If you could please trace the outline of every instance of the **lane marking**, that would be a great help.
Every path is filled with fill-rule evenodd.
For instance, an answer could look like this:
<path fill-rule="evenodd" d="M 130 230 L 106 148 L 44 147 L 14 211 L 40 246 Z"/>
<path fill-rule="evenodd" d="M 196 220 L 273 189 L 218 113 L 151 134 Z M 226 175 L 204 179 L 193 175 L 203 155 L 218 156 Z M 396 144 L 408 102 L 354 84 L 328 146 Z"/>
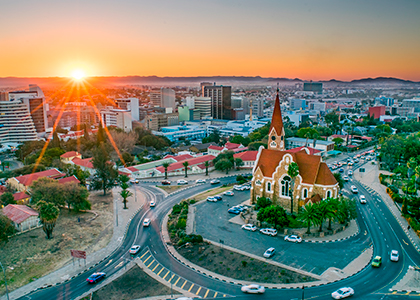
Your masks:
<path fill-rule="evenodd" d="M 186 279 L 181 287 L 181 289 L 183 289 L 185 285 L 187 282 L 187 281 Z"/>
<path fill-rule="evenodd" d="M 141 259 L 150 251 L 148 250 L 139 258 Z"/>
<path fill-rule="evenodd" d="M 159 276 L 159 274 L 165 269 L 162 265 L 162 269 L 156 274 Z"/>
<path fill-rule="evenodd" d="M 178 282 L 181 278 L 182 277 L 178 277 L 177 281 L 173 284 L 176 286 Z"/>
<path fill-rule="evenodd" d="M 173 274 L 169 280 L 168 283 L 171 283 L 171 280 L 174 278 L 175 274 Z"/>
<path fill-rule="evenodd" d="M 152 270 L 153 273 L 155 270 L 159 265 L 158 263 Z"/>
<path fill-rule="evenodd" d="M 155 261 L 154 258 L 151 263 L 148 265 L 147 264 L 147 268 L 149 268 L 151 264 L 152 265 Z"/>
<path fill-rule="evenodd" d="M 213 297 L 214 298 L 216 298 L 217 294 L 218 296 L 218 291 L 217 293 L 216 291 Z"/>
<path fill-rule="evenodd" d="M 113 260 L 111 259 L 105 266 L 105 267 L 109 265 Z"/>
<path fill-rule="evenodd" d="M 194 284 L 192 284 L 189 289 L 188 291 L 189 293 L 194 286 Z"/>
<path fill-rule="evenodd" d="M 203 298 L 206 298 L 210 290 L 208 288 Z"/>
<path fill-rule="evenodd" d="M 200 286 L 196 293 L 197 296 L 201 290 L 202 286 L 201 288 Z"/>
<path fill-rule="evenodd" d="M 114 267 L 114 269 L 115 269 L 123 265 L 124 263 L 124 261 L 121 261 L 119 264 Z"/>
<path fill-rule="evenodd" d="M 149 260 L 152 256 L 151 253 L 150 256 L 149 256 L 143 261 L 144 265 L 148 259 Z"/>
<path fill-rule="evenodd" d="M 164 280 L 170 272 L 169 269 L 168 271 L 163 278 Z"/>

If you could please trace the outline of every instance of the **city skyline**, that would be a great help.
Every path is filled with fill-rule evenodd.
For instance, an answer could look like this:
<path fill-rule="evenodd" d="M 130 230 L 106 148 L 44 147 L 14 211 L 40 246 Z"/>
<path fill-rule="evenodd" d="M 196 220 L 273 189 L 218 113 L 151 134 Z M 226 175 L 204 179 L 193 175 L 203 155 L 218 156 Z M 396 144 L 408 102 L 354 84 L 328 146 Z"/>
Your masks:
<path fill-rule="evenodd" d="M 416 81 L 420 81 L 420 61 L 418 57 L 420 42 L 418 37 L 420 2 L 407 0 L 403 1 L 362 1 L 340 2 L 329 0 L 304 2 L 274 1 L 219 1 L 205 2 L 183 1 L 127 1 L 119 2 L 94 0 L 58 2 L 44 0 L 35 2 L 30 1 L 1 3 L 3 17 L 0 21 L 0 28 L 7 28 L 0 36 L 3 48 L 0 60 L 0 77 L 69 77 L 77 70 L 81 70 L 88 76 L 218 76 L 250 76 L 300 78 L 304 80 L 349 80 L 370 77 L 393 77 Z"/>

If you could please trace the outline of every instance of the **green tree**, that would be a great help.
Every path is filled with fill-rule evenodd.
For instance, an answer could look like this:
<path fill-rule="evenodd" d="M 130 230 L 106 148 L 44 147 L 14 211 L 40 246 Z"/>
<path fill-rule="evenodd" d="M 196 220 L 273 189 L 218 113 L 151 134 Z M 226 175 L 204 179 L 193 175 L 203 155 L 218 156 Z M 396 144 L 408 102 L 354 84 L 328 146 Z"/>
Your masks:
<path fill-rule="evenodd" d="M 225 158 L 216 162 L 215 167 L 216 170 L 225 171 L 226 171 L 226 174 L 228 174 L 229 170 L 232 169 L 233 165 L 231 161 Z"/>
<path fill-rule="evenodd" d="M 256 208 L 257 209 L 265 208 L 272 205 L 272 202 L 270 198 L 266 197 L 259 197 L 257 201 Z"/>
<path fill-rule="evenodd" d="M 90 171 L 86 171 L 82 170 L 80 166 L 71 164 L 65 164 L 64 167 L 64 172 L 68 177 L 70 176 L 74 176 L 80 181 L 81 185 L 86 186 L 86 180 L 91 176 L 89 172 Z"/>
<path fill-rule="evenodd" d="M 97 133 L 97 141 L 96 141 L 98 148 L 102 143 L 106 143 L 106 134 L 101 121 L 100 123 L 99 121 L 99 125 Z"/>
<path fill-rule="evenodd" d="M 324 220 L 333 217 L 334 213 L 332 209 L 332 205 L 330 205 L 330 203 L 327 198 L 327 200 L 322 201 L 317 205 L 318 215 L 318 221 L 320 226 L 319 228 L 319 232 L 322 232 L 323 228 L 322 230 Z"/>
<path fill-rule="evenodd" d="M 165 179 L 169 178 L 167 176 L 168 167 L 170 166 L 170 163 L 166 162 L 161 165 L 164 167 L 165 173 Z"/>
<path fill-rule="evenodd" d="M 56 206 L 52 203 L 48 203 L 42 200 L 37 202 L 37 208 L 39 213 L 39 217 L 42 225 L 43 225 L 43 229 L 46 235 L 47 239 L 50 239 L 52 236 L 53 230 L 55 226 L 60 212 L 57 206 Z"/>
<path fill-rule="evenodd" d="M 15 202 L 13 194 L 9 192 L 6 192 L 0 196 L 0 201 L 3 206 L 7 206 L 9 204 L 16 204 L 16 200 Z"/>
<path fill-rule="evenodd" d="M 236 158 L 234 159 L 235 165 L 237 170 L 239 170 L 241 166 L 245 165 L 244 164 L 243 160 L 240 158 Z"/>
<path fill-rule="evenodd" d="M 61 147 L 61 143 L 59 138 L 58 135 L 57 131 L 54 131 L 53 133 L 53 137 L 49 144 L 49 147 L 54 148 L 59 148 Z"/>
<path fill-rule="evenodd" d="M 248 137 L 244 137 L 240 135 L 234 135 L 229 138 L 229 141 L 232 143 L 241 144 L 247 147 L 250 142 L 250 138 Z"/>
<path fill-rule="evenodd" d="M 338 137 L 336 138 L 335 138 L 332 140 L 335 144 L 337 147 L 342 145 L 344 141 L 345 140 L 339 137 Z"/>
<path fill-rule="evenodd" d="M 127 209 L 127 205 L 126 207 L 127 202 L 127 198 L 133 195 L 128 189 L 129 185 L 125 182 L 122 182 L 120 186 L 123 189 L 120 191 L 120 195 L 123 199 L 124 207 L 124 209 Z"/>
<path fill-rule="evenodd" d="M 30 187 L 31 195 L 32 196 L 31 203 L 37 204 L 40 200 L 45 202 L 54 204 L 56 206 L 64 206 L 66 203 L 66 193 L 63 185 L 57 181 L 53 179 L 46 177 L 42 177 L 32 183 Z"/>
<path fill-rule="evenodd" d="M 75 182 L 66 182 L 63 187 L 65 194 L 65 200 L 67 204 L 69 211 L 71 211 L 71 206 L 77 212 L 83 210 L 90 210 L 91 208 L 91 203 L 88 201 L 89 193 L 85 187 L 80 185 Z"/>
<path fill-rule="evenodd" d="M 337 220 L 337 213 L 339 205 L 339 199 L 337 198 L 328 198 L 327 200 L 329 208 L 332 213 L 328 216 L 329 224 L 327 229 L 330 230 L 332 230 L 332 222 L 333 220 Z"/>
<path fill-rule="evenodd" d="M 337 216 L 338 221 L 342 224 L 346 224 L 347 223 L 353 219 L 355 219 L 357 216 L 356 204 L 354 200 L 347 199 L 345 198 L 341 198 L 338 205 Z"/>
<path fill-rule="evenodd" d="M 6 242 L 8 241 L 8 237 L 14 234 L 16 231 L 13 225 L 11 220 L 5 216 L 4 215 L 0 215 L 0 241 L 4 241 Z"/>
<path fill-rule="evenodd" d="M 324 119 L 326 123 L 331 125 L 335 125 L 339 123 L 339 115 L 334 111 L 325 115 Z"/>
<path fill-rule="evenodd" d="M 92 181 L 92 188 L 95 190 L 103 190 L 105 196 L 108 190 L 115 186 L 115 181 L 118 177 L 118 173 L 111 162 L 109 160 L 110 158 L 108 152 L 105 148 L 104 143 L 95 149 L 97 150 L 93 154 L 92 164 L 95 170 L 95 174 Z"/>
<path fill-rule="evenodd" d="M 289 164 L 288 168 L 287 173 L 291 178 L 290 190 L 291 202 L 291 214 L 293 214 L 293 204 L 294 190 L 295 180 L 296 178 L 299 174 L 299 167 L 297 163 L 293 162 Z"/>
<path fill-rule="evenodd" d="M 302 209 L 298 216 L 298 220 L 302 221 L 302 222 L 306 223 L 307 227 L 307 232 L 305 233 L 311 234 L 310 229 L 311 225 L 317 225 L 318 223 L 318 213 L 316 205 L 312 204 L 313 203 L 309 203 L 302 207 Z"/>
<path fill-rule="evenodd" d="M 208 143 L 213 142 L 219 144 L 221 140 L 220 134 L 218 130 L 216 130 L 214 131 L 206 137 L 202 139 L 202 143 Z"/>
<path fill-rule="evenodd" d="M 187 179 L 188 175 L 187 173 L 189 164 L 188 161 L 185 161 L 183 164 L 185 172 L 185 176 Z"/>
<path fill-rule="evenodd" d="M 288 225 L 289 224 L 289 220 L 287 216 L 286 212 L 282 207 L 273 205 L 271 205 L 264 208 L 262 208 L 258 211 L 257 218 L 260 222 L 267 222 L 267 223 L 272 225 L 275 227 L 283 227 Z"/>
<path fill-rule="evenodd" d="M 341 173 L 336 172 L 334 173 L 333 174 L 333 175 L 338 183 L 339 184 L 339 188 L 342 189 L 344 186 L 345 181 L 344 180 L 342 177 Z"/>
<path fill-rule="evenodd" d="M 208 176 L 208 169 L 210 165 L 209 161 L 205 161 L 204 165 L 206 169 L 206 176 Z"/>

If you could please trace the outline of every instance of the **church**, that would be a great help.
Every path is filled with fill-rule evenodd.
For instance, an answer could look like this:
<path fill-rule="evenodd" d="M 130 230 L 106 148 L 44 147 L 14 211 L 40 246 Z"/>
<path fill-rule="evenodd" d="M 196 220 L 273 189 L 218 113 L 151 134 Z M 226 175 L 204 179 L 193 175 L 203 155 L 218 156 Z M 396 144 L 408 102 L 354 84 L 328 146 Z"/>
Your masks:
<path fill-rule="evenodd" d="M 285 134 L 280 106 L 279 93 L 277 92 L 274 109 L 269 134 L 268 146 L 266 150 L 262 145 L 259 149 L 253 171 L 253 176 L 251 190 L 251 203 L 256 204 L 258 197 L 266 197 L 271 199 L 273 203 L 281 206 L 290 212 L 293 204 L 293 211 L 297 212 L 299 208 L 310 201 L 314 203 L 330 197 L 338 197 L 339 193 L 339 185 L 326 163 L 322 161 L 322 157 L 318 155 L 313 155 L 311 149 L 306 148 L 285 150 Z M 287 172 L 289 165 L 294 161 L 299 167 L 299 173 L 295 178 L 294 184 L 293 201 L 290 188 L 292 179 Z"/>

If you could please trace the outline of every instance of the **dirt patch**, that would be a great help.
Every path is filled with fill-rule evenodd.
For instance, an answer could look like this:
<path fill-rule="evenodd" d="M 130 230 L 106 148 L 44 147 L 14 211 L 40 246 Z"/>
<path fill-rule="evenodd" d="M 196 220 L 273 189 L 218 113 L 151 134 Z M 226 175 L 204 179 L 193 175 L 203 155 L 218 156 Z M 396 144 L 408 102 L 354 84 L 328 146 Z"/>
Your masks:
<path fill-rule="evenodd" d="M 0 244 L 0 260 L 7 269 L 6 272 L 9 290 L 13 290 L 41 277 L 61 267 L 71 260 L 70 253 L 70 249 L 86 250 L 88 254 L 96 251 L 106 246 L 109 242 L 113 233 L 113 197 L 111 193 L 103 197 L 101 192 L 91 192 L 89 199 L 92 204 L 92 210 L 99 214 L 97 217 L 92 213 L 80 213 L 70 212 L 66 209 L 61 209 L 59 217 L 53 233 L 53 238 L 48 241 L 42 227 L 11 238 L 8 243 L 4 243 Z M 0 295 L 5 292 L 3 281 L 0 281 Z"/>
<path fill-rule="evenodd" d="M 168 193 L 169 194 L 178 190 L 187 186 L 183 185 L 177 185 L 169 186 L 171 185 L 166 185 L 164 186 L 156 186 L 156 187 L 161 189 Z"/>
<path fill-rule="evenodd" d="M 295 283 L 315 281 L 316 279 L 285 269 L 236 253 L 207 243 L 194 244 L 178 249 L 179 253 L 191 262 L 215 273 L 235 279 L 265 283 Z"/>
<path fill-rule="evenodd" d="M 150 277 L 145 273 L 136 265 L 123 275 L 118 278 L 99 290 L 93 293 L 92 300 L 99 300 L 103 299 L 110 300 L 122 300 L 137 299 L 147 297 L 165 295 L 171 295 L 171 289 Z M 175 291 L 172 291 L 174 295 L 179 294 Z"/>

